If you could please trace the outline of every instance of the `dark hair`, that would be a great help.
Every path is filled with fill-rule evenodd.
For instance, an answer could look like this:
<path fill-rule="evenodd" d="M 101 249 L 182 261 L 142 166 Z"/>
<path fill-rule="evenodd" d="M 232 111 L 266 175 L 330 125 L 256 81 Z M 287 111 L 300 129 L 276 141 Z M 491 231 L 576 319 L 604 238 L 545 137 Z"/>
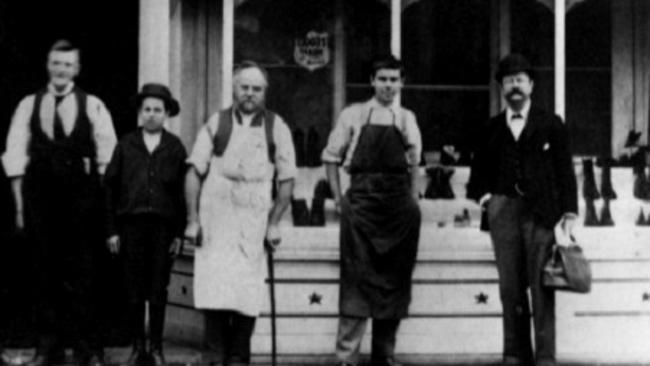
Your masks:
<path fill-rule="evenodd" d="M 79 51 L 79 48 L 67 39 L 60 39 L 56 41 L 55 41 L 50 48 L 50 52 L 55 51 Z"/>
<path fill-rule="evenodd" d="M 403 63 L 398 59 L 394 56 L 390 54 L 385 55 L 381 55 L 377 57 L 372 61 L 370 71 L 371 71 L 370 75 L 372 79 L 375 77 L 377 72 L 381 69 L 399 70 L 401 76 L 404 76 L 404 70 Z"/>
<path fill-rule="evenodd" d="M 257 62 L 250 60 L 244 60 L 235 66 L 233 73 L 233 75 L 236 75 L 242 71 L 242 70 L 252 68 L 258 69 L 263 75 L 267 84 L 269 83 L 269 79 L 267 70 L 259 64 Z"/>

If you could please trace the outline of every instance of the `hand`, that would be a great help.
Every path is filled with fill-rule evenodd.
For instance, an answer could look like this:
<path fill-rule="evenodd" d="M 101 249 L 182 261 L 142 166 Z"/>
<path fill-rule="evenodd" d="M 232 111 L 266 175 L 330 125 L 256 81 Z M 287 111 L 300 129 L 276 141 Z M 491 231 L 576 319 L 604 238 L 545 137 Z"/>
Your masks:
<path fill-rule="evenodd" d="M 281 241 L 281 237 L 279 228 L 277 224 L 270 224 L 267 229 L 266 236 L 265 238 L 270 250 L 274 251 L 277 246 L 279 245 Z"/>
<path fill-rule="evenodd" d="M 115 255 L 119 254 L 121 243 L 120 244 L 120 239 L 118 235 L 113 235 L 107 239 L 106 242 L 107 247 L 109 251 L 112 255 Z"/>
<path fill-rule="evenodd" d="M 22 212 L 21 211 L 17 211 L 16 213 L 15 220 L 15 224 L 16 230 L 21 231 L 24 229 L 24 216 Z"/>
<path fill-rule="evenodd" d="M 182 253 L 183 245 L 183 240 L 179 237 L 175 237 L 172 242 L 169 252 L 172 257 L 176 257 L 180 255 Z"/>
<path fill-rule="evenodd" d="M 411 194 L 416 203 L 417 202 L 418 202 L 420 198 L 420 192 L 416 189 L 415 189 L 411 191 Z"/>
<path fill-rule="evenodd" d="M 201 246 L 200 235 L 201 228 L 198 222 L 190 222 L 187 226 L 184 235 L 184 241 L 186 245 L 190 245 L 194 246 L 199 247 Z"/>
<path fill-rule="evenodd" d="M 574 215 L 565 215 L 563 219 L 563 228 L 565 235 L 566 235 L 573 240 L 574 234 L 574 229 L 576 225 L 577 217 Z"/>
<path fill-rule="evenodd" d="M 562 246 L 567 246 L 573 243 L 573 232 L 576 221 L 576 217 L 573 215 L 566 215 L 559 220 L 554 229 L 555 239 L 556 244 Z"/>
<path fill-rule="evenodd" d="M 337 198 L 339 199 L 334 199 L 335 211 L 338 215 L 341 215 L 341 198 Z"/>

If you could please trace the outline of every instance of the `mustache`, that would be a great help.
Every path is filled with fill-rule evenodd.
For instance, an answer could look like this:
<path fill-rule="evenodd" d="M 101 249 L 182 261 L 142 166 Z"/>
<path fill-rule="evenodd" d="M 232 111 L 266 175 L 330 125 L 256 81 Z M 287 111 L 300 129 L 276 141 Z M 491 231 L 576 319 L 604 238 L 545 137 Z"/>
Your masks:
<path fill-rule="evenodd" d="M 515 95 L 520 95 L 518 96 L 524 97 L 524 92 L 519 89 L 514 89 L 505 95 L 507 96 L 505 97 L 510 98 Z"/>

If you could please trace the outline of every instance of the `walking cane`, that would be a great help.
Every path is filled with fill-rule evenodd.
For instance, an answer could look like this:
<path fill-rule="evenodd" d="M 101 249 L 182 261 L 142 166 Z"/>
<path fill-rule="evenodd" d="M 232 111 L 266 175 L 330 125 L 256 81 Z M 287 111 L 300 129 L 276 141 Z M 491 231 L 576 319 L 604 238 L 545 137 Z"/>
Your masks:
<path fill-rule="evenodd" d="M 270 300 L 271 314 L 271 365 L 276 366 L 277 351 L 276 334 L 276 314 L 275 291 L 274 265 L 273 256 L 273 251 L 274 249 L 271 243 L 269 243 L 265 238 L 265 245 L 267 253 L 267 258 L 269 277 L 268 279 L 269 283 Z"/>

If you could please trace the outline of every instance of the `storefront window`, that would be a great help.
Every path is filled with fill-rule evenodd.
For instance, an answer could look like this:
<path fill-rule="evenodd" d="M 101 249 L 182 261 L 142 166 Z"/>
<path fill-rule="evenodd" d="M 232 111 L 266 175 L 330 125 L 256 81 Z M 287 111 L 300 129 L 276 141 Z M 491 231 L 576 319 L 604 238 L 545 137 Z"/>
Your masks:
<path fill-rule="evenodd" d="M 607 155 L 611 149 L 612 99 L 611 76 L 611 0 L 585 0 L 569 8 L 566 17 L 566 93 L 566 122 L 570 129 L 573 153 L 580 155 Z M 528 57 L 535 67 L 537 75 L 533 100 L 536 105 L 550 111 L 554 110 L 554 12 L 546 3 L 535 0 L 511 1 L 511 49 Z"/>
<path fill-rule="evenodd" d="M 332 124 L 332 101 L 333 95 L 332 78 L 334 41 L 333 32 L 334 3 L 328 0 L 247 0 L 235 9 L 235 64 L 244 60 L 253 60 L 263 65 L 269 71 L 270 85 L 267 95 L 267 106 L 281 115 L 288 124 L 294 133 L 294 142 L 301 157 L 310 156 L 310 163 L 299 158 L 299 165 L 320 165 L 320 151 L 323 149 Z"/>

